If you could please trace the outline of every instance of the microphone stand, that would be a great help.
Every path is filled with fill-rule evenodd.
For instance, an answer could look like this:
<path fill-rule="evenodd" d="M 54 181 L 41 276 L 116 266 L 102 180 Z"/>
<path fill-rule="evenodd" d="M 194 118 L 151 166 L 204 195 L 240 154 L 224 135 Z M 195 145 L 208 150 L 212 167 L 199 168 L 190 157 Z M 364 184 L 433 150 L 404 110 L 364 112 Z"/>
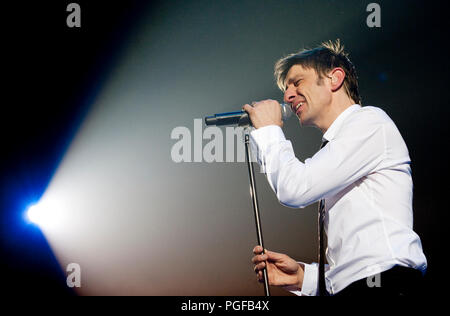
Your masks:
<path fill-rule="evenodd" d="M 259 212 L 256 188 L 255 182 L 253 165 L 250 159 L 249 137 L 249 133 L 247 131 L 245 134 L 245 140 L 246 158 L 247 162 L 250 181 L 250 195 L 251 195 L 254 212 L 256 228 L 258 245 L 260 245 L 263 249 L 263 254 L 265 253 L 265 249 L 263 243 L 263 239 L 261 226 Z M 269 285 L 267 271 L 267 261 L 266 266 L 263 270 L 264 286 L 265 296 L 270 296 Z"/>

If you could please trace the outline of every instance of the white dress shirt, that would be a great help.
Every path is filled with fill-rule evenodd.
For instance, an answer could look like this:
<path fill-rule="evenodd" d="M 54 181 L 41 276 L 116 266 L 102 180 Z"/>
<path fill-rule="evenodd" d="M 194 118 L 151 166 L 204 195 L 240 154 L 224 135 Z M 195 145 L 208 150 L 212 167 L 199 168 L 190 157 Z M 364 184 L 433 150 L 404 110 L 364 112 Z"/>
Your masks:
<path fill-rule="evenodd" d="M 413 231 L 413 212 L 412 207 L 413 187 L 408 149 L 396 126 L 384 111 L 375 107 L 354 105 L 348 108 L 338 116 L 323 136 L 323 141 L 327 140 L 328 144 L 303 163 L 295 157 L 291 142 L 286 139 L 280 127 L 273 125 L 260 128 L 251 132 L 251 143 L 260 165 L 277 197 L 282 204 L 294 208 L 301 208 L 325 198 L 325 218 L 324 227 L 328 241 L 326 255 L 328 263 L 325 274 L 326 287 L 329 293 L 334 294 L 340 291 L 353 282 L 385 271 L 396 265 L 415 268 L 425 272 L 427 264 L 419 236 Z M 291 291 L 300 295 L 316 295 L 318 286 L 318 263 L 305 264 L 305 270 L 302 291 Z"/>

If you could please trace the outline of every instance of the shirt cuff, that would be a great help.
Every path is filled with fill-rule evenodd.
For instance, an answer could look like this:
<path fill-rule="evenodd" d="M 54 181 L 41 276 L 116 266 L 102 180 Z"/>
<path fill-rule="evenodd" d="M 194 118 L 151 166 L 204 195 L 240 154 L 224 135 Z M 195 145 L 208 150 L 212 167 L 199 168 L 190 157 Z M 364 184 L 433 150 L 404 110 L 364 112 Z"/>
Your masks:
<path fill-rule="evenodd" d="M 315 296 L 317 295 L 318 285 L 318 265 L 317 263 L 314 263 L 310 264 L 304 264 L 305 268 L 304 269 L 304 276 L 303 280 L 301 293 L 302 295 L 311 296 Z"/>
<path fill-rule="evenodd" d="M 250 143 L 253 153 L 262 169 L 261 172 L 266 172 L 266 163 L 265 158 L 268 154 L 269 148 L 274 144 L 276 144 L 286 140 L 285 136 L 280 126 L 274 125 L 269 125 L 253 130 L 250 134 Z"/>
<path fill-rule="evenodd" d="M 295 286 L 284 286 L 283 289 L 292 293 L 298 296 L 317 296 L 318 268 L 318 263 L 306 264 L 302 262 L 296 262 L 299 264 L 304 266 L 304 276 L 302 285 L 302 289 L 300 290 Z"/>

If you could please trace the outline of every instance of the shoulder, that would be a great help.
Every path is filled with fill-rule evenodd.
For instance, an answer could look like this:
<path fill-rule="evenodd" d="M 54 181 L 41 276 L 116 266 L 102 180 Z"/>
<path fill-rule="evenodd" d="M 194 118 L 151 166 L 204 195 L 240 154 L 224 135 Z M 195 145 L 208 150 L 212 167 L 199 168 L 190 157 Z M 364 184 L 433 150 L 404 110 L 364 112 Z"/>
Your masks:
<path fill-rule="evenodd" d="M 345 123 L 345 127 L 342 132 L 347 135 L 352 134 L 358 134 L 353 137 L 374 137 L 383 142 L 390 156 L 395 157 L 408 157 L 408 152 L 406 144 L 399 130 L 394 122 L 384 110 L 378 107 L 370 106 L 366 106 L 360 108 L 349 116 Z"/>
<path fill-rule="evenodd" d="M 359 108 L 346 117 L 342 123 L 342 126 L 337 134 L 345 136 L 354 135 L 352 136 L 359 137 L 356 135 L 379 133 L 383 130 L 385 126 L 390 125 L 394 125 L 393 122 L 387 114 L 381 108 L 370 106 L 365 106 Z"/>
<path fill-rule="evenodd" d="M 369 124 L 369 125 L 376 124 L 393 124 L 392 120 L 384 110 L 378 107 L 370 106 L 364 106 L 355 111 L 347 118 L 346 123 L 350 123 Z"/>
<path fill-rule="evenodd" d="M 337 138 L 349 139 L 362 139 L 375 138 L 383 142 L 395 143 L 396 146 L 404 142 L 398 129 L 394 122 L 384 110 L 380 108 L 372 106 L 365 106 L 359 108 L 351 113 L 344 121 L 339 131 L 336 135 Z"/>

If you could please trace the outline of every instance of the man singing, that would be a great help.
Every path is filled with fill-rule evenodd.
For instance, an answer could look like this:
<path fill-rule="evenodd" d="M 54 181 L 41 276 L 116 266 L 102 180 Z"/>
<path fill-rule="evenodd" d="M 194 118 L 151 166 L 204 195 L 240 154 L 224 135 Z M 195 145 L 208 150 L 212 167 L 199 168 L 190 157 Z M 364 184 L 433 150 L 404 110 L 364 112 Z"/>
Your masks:
<path fill-rule="evenodd" d="M 295 157 L 291 142 L 285 139 L 282 129 L 280 106 L 277 101 L 267 100 L 244 105 L 243 109 L 248 112 L 255 130 L 251 134 L 252 145 L 256 150 L 258 162 L 281 203 L 292 208 L 301 208 L 319 201 L 319 263 L 305 264 L 294 260 L 286 255 L 266 250 L 257 245 L 253 250 L 255 255 L 252 260 L 259 280 L 263 279 L 262 270 L 267 267 L 269 284 L 282 287 L 298 295 L 416 295 L 427 264 L 419 236 L 413 230 L 413 212 L 412 207 L 413 187 L 408 149 L 395 124 L 383 110 L 369 106 L 362 107 L 355 68 L 338 41 L 325 43 L 316 48 L 289 55 L 275 64 L 275 76 L 279 87 L 284 93 L 284 98 L 304 126 L 315 126 L 323 132 L 322 148 L 313 157 L 301 162 Z"/>

